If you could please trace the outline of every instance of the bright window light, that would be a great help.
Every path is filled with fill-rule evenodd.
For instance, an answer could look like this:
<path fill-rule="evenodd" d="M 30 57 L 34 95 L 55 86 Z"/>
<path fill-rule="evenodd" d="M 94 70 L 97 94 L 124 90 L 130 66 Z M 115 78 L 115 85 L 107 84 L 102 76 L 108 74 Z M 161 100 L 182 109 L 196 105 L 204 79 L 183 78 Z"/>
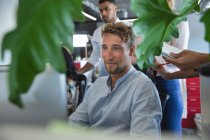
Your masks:
<path fill-rule="evenodd" d="M 86 34 L 77 34 L 73 35 L 73 46 L 76 47 L 86 47 L 88 40 L 88 35 Z"/>

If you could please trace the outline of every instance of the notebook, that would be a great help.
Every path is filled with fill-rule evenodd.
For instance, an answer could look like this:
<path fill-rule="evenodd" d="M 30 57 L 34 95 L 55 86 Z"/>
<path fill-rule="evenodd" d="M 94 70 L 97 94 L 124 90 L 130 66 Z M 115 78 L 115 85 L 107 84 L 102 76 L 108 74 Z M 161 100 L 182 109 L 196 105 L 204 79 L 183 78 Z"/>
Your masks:
<path fill-rule="evenodd" d="M 173 73 L 171 72 L 175 72 L 179 70 L 180 69 L 175 66 L 175 65 L 167 63 L 163 58 L 162 56 L 167 57 L 174 59 L 174 57 L 170 55 L 170 52 L 177 53 L 179 53 L 183 50 L 178 48 L 177 48 L 170 45 L 166 43 L 163 43 L 162 52 L 160 56 L 155 56 L 155 61 L 162 65 L 163 65 L 163 66 L 167 71 Z"/>

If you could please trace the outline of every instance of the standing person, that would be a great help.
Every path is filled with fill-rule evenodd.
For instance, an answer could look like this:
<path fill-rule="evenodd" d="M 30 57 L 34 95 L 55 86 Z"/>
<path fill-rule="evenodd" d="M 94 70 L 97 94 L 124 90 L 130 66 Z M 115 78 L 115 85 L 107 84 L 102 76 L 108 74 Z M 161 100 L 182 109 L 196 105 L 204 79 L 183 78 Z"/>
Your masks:
<path fill-rule="evenodd" d="M 95 31 L 92 38 L 91 43 L 92 41 L 93 50 L 90 57 L 88 58 L 87 62 L 82 68 L 77 71 L 78 74 L 82 74 L 92 69 L 100 62 L 101 56 L 101 36 L 101 31 L 104 25 L 98 27 Z M 115 0 L 99 0 L 99 7 L 100 15 L 102 19 L 105 23 L 115 23 L 120 21 L 118 17 L 117 16 L 117 6 Z M 100 70 L 100 72 L 99 76 L 109 75 L 108 74 L 106 70 L 105 70 L 103 62 L 101 61 L 102 62 Z"/>
<path fill-rule="evenodd" d="M 156 86 L 159 92 L 160 93 L 164 93 L 169 94 L 170 97 L 167 102 L 164 110 L 163 117 L 161 124 L 161 126 L 162 130 L 176 136 L 181 137 L 182 135 L 182 123 L 183 103 L 183 99 L 182 95 L 180 82 L 179 79 L 167 80 L 161 77 L 159 73 L 157 73 L 157 77 L 155 78 Z M 179 37 L 177 38 L 173 38 L 170 42 L 166 42 L 170 45 L 179 48 L 183 49 L 187 48 L 188 44 L 189 34 L 189 26 L 187 21 L 183 22 L 182 22 L 178 25 Z M 173 10 L 174 10 L 175 6 L 174 0 L 168 0 L 169 7 Z"/>
<path fill-rule="evenodd" d="M 107 134 L 114 134 L 119 132 L 123 132 L 132 136 L 154 136 L 154 138 L 158 138 L 160 135 L 160 125 L 162 114 L 161 104 L 159 99 L 157 90 L 152 82 L 146 75 L 141 72 L 136 70 L 132 65 L 130 56 L 134 55 L 135 48 L 134 44 L 134 37 L 131 28 L 123 23 L 119 22 L 115 24 L 106 24 L 102 32 L 103 41 L 102 46 L 102 56 L 105 66 L 105 67 L 109 74 L 109 76 L 104 76 L 97 79 L 94 84 L 90 86 L 86 93 L 85 97 L 83 101 L 76 110 L 69 118 L 70 123 L 81 125 L 85 125 L 91 128 L 102 128 L 103 132 Z"/>

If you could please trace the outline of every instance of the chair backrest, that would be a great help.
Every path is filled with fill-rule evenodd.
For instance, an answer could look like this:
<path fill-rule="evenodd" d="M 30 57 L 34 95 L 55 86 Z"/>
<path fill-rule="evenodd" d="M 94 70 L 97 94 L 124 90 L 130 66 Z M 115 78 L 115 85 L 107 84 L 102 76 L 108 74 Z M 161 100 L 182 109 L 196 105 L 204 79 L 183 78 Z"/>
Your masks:
<path fill-rule="evenodd" d="M 84 97 L 87 83 L 87 79 L 85 75 L 81 74 L 77 74 L 73 59 L 72 58 L 70 51 L 66 48 L 62 46 L 61 48 L 63 53 L 66 64 L 66 75 L 67 93 L 67 97 L 68 97 L 67 101 L 68 115 L 69 115 L 75 111 L 77 107 L 82 101 Z"/>
<path fill-rule="evenodd" d="M 161 101 L 162 111 L 164 112 L 165 107 L 169 98 L 170 98 L 170 95 L 166 93 L 159 93 L 160 101 Z"/>
<path fill-rule="evenodd" d="M 62 48 L 61 46 L 62 51 L 66 64 L 66 69 L 67 67 L 66 74 L 68 76 L 72 76 L 73 79 L 76 79 L 77 73 L 76 72 L 76 68 L 75 68 L 73 59 L 70 52 L 67 48 L 62 46 Z"/>

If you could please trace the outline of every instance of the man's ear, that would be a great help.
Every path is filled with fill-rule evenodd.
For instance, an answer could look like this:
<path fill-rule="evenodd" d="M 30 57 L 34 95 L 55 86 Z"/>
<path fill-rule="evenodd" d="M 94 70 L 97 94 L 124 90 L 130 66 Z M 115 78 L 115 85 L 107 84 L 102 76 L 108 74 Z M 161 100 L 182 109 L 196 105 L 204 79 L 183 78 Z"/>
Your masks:
<path fill-rule="evenodd" d="M 115 10 L 117 13 L 118 8 L 116 4 L 114 8 Z"/>
<path fill-rule="evenodd" d="M 129 52 L 129 56 L 133 56 L 135 53 L 135 47 L 136 46 L 132 45 L 131 44 Z"/>

